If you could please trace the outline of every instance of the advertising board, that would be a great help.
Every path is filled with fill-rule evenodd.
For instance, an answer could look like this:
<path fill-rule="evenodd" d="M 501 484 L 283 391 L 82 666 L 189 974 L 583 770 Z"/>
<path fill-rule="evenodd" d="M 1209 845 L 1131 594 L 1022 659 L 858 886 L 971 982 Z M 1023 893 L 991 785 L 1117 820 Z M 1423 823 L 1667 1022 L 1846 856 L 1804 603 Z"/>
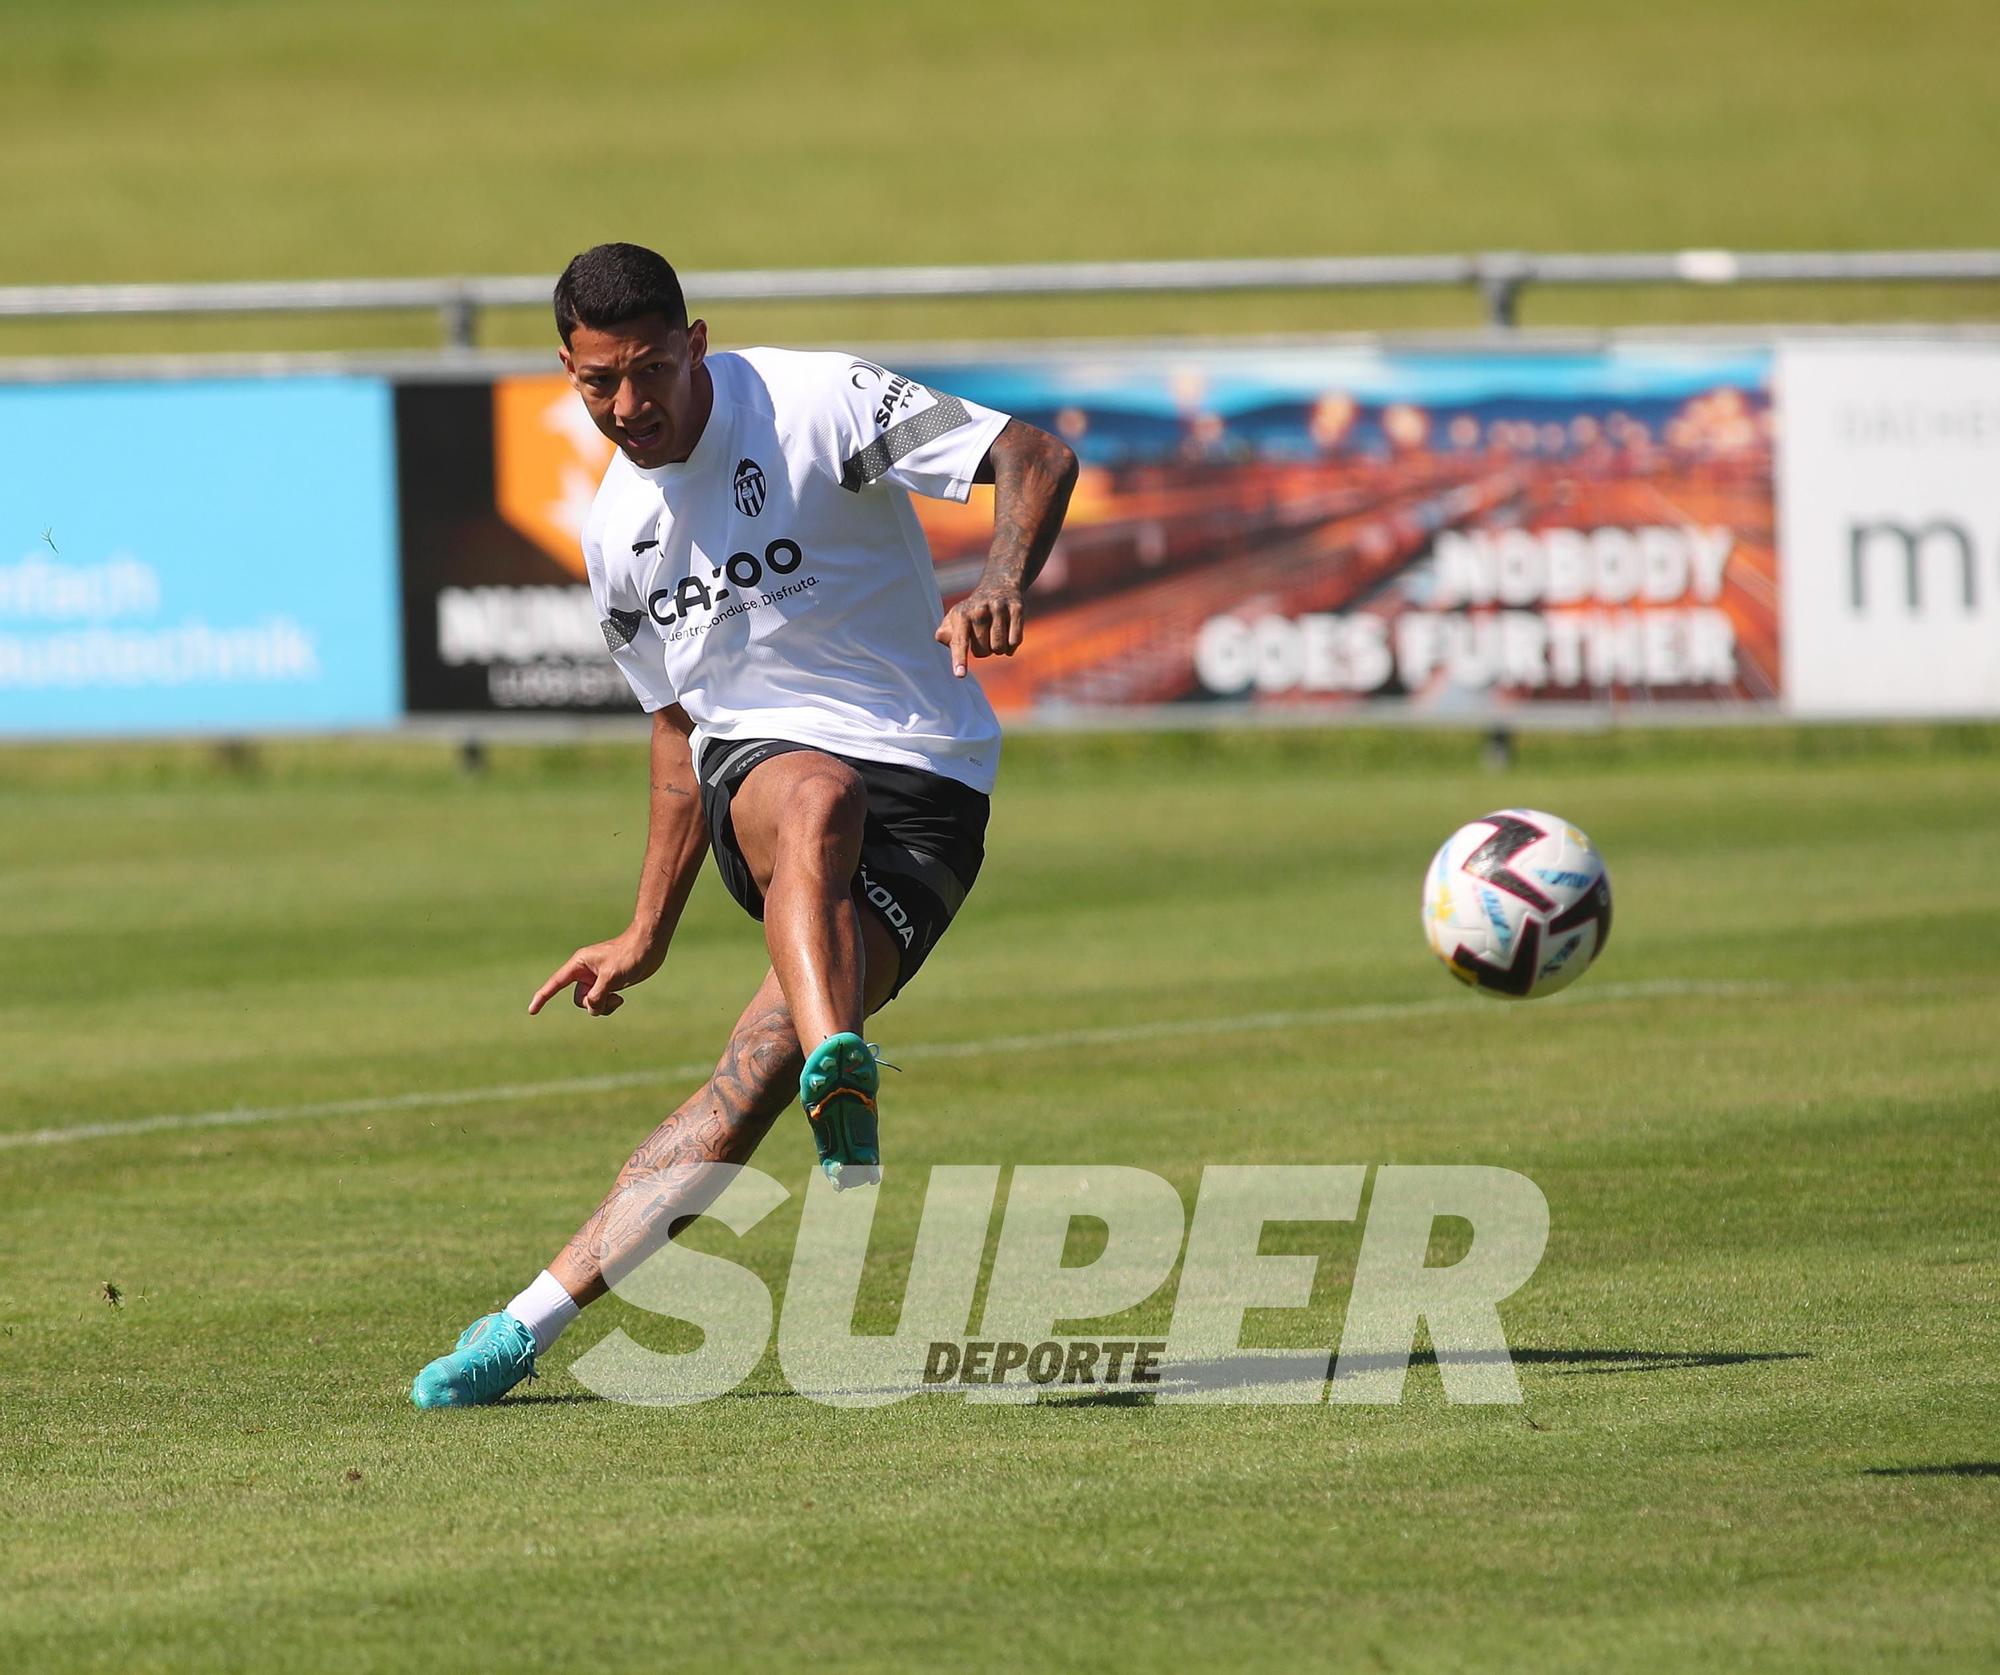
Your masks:
<path fill-rule="evenodd" d="M 1988 715 L 2000 713 L 2000 345 L 1964 343 L 1811 342 L 1783 346 L 1777 362 L 1784 420 L 1778 477 L 1786 567 L 1784 611 L 1788 707 L 1802 716 Z"/>
<path fill-rule="evenodd" d="M 583 519 L 612 452 L 561 375 L 533 375 L 474 382 L 406 384 L 396 391 L 403 565 L 404 683 L 412 712 L 638 712 L 629 689 L 609 657 L 585 579 L 580 543 Z"/>
<path fill-rule="evenodd" d="M 981 671 L 1002 707 L 1246 704 L 1259 708 L 1336 710 L 1387 699 L 1432 714 L 1481 713 L 1553 701 L 1654 705 L 1774 702 L 1781 688 L 1768 353 L 1758 350 L 1611 350 L 1599 353 L 1399 353 L 1339 349 L 1150 354 L 1103 361 L 925 368 L 926 378 L 1042 424 L 1072 440 L 1086 466 L 1062 541 L 1035 595 L 1031 646 L 1017 659 Z M 969 587 L 985 537 L 978 512 L 920 505 L 945 581 Z"/>
<path fill-rule="evenodd" d="M 1333 710 L 1385 699 L 1444 715 L 1553 701 L 1772 703 L 1780 691 L 1768 352 L 1684 349 L 1428 354 L 1306 348 L 1164 351 L 901 366 L 919 380 L 1035 421 L 1070 440 L 1084 464 L 1064 535 L 1033 595 L 1033 628 L 1022 656 L 981 666 L 981 681 L 1002 710 L 1222 704 Z M 603 652 L 576 542 L 609 451 L 560 375 L 400 390 L 407 687 L 415 710 L 630 709 L 630 699 Z M 965 505 L 917 501 L 947 600 L 971 588 L 991 533 L 990 490 Z"/>
<path fill-rule="evenodd" d="M 395 602 L 394 484 L 389 389 L 372 379 L 330 378 L 0 387 L 0 735 L 191 733 L 388 726 L 401 712 Z"/>

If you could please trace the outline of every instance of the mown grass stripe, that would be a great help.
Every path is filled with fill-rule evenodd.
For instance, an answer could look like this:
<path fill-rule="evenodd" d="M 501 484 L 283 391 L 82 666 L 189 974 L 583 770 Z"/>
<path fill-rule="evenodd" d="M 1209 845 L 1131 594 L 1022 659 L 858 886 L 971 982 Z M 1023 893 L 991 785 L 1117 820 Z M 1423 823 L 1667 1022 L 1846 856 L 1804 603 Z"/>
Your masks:
<path fill-rule="evenodd" d="M 625 1090 L 700 1076 L 711 1068 L 709 1060 L 624 1073 L 467 1088 L 431 1090 L 313 1102 L 83 1122 L 0 1135 L 0 1150 L 161 1133 L 432 1109 Z M 1141 1023 L 1000 1036 L 962 1042 L 913 1043 L 896 1047 L 895 1058 L 917 1061 L 970 1058 L 1005 1052 L 1125 1044 L 1166 1038 L 1192 1028 L 1218 1034 L 1266 1032 L 1296 1027 L 1377 1022 L 1463 1010 L 1469 997 L 1451 996 L 1430 1000 L 1263 1012 L 1216 1018 L 1173 1018 Z M 1661 979 L 1589 987 L 1554 998 L 1547 1004 L 1571 1006 L 1639 999 L 1740 997 L 1784 990 L 1788 985 L 1767 982 Z"/>

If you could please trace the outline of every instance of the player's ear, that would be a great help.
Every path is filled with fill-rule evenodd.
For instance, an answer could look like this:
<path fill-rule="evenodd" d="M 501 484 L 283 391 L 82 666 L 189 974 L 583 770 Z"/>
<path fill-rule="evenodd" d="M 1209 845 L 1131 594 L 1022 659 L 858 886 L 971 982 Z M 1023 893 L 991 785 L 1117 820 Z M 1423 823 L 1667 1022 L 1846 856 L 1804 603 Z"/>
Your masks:
<path fill-rule="evenodd" d="M 688 326 L 688 364 L 690 369 L 700 366 L 705 358 L 707 347 L 707 329 L 705 320 L 696 319 Z"/>
<path fill-rule="evenodd" d="M 573 387 L 576 383 L 576 374 L 574 364 L 568 346 L 560 346 L 558 352 L 560 362 Z"/>

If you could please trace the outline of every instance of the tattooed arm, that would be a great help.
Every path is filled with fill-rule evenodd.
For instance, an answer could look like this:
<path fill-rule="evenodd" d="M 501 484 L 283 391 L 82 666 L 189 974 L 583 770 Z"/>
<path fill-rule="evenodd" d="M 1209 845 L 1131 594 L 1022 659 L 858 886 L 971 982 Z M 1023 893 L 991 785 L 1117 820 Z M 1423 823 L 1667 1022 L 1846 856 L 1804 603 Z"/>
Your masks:
<path fill-rule="evenodd" d="M 623 1003 L 618 991 L 644 980 L 660 967 L 708 846 L 689 736 L 693 724 L 678 704 L 656 710 L 653 718 L 648 838 L 633 921 L 618 937 L 579 949 L 538 989 L 527 1010 L 534 1015 L 556 992 L 573 985 L 573 1003 L 595 1016 L 607 1016 Z"/>
<path fill-rule="evenodd" d="M 973 592 L 947 612 L 934 637 L 950 648 L 955 675 L 966 674 L 969 656 L 1012 655 L 1022 642 L 1024 619 L 1022 596 L 1040 572 L 1058 535 L 1077 476 L 1079 462 L 1071 449 L 1057 438 L 1017 419 L 1009 419 L 974 478 L 995 485 L 995 532 L 989 554 Z"/>

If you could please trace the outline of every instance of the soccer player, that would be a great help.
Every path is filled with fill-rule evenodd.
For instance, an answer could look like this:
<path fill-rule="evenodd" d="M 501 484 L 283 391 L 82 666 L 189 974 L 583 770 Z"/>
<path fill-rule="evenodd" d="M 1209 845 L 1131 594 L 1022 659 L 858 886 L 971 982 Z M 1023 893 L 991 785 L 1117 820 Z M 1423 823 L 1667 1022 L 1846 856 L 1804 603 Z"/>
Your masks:
<path fill-rule="evenodd" d="M 822 1168 L 837 1189 L 879 1182 L 878 1062 L 861 1026 L 915 975 L 975 882 L 1000 744 L 996 717 L 968 671 L 973 658 L 1014 654 L 1023 640 L 1023 600 L 1057 537 L 1078 469 L 1073 452 L 1050 434 L 850 355 L 758 349 L 710 354 L 705 321 L 690 321 L 674 269 L 650 249 L 606 243 L 575 257 L 554 290 L 562 363 L 597 428 L 617 445 L 583 530 L 588 577 L 609 650 L 652 718 L 650 819 L 634 918 L 618 936 L 575 950 L 532 997 L 531 1015 L 564 989 L 593 1018 L 617 1011 L 624 991 L 658 971 L 706 851 L 734 899 L 763 925 L 772 967 L 736 1024 L 713 1075 L 636 1150 L 596 1213 L 504 1311 L 481 1318 L 414 1380 L 418 1407 L 491 1403 L 521 1381 L 572 1318 L 701 1208 L 704 1169 L 745 1162 L 795 1095 L 803 1105 Z M 946 613 L 909 492 L 963 501 L 976 481 L 995 485 L 995 534 L 976 589 Z"/>

